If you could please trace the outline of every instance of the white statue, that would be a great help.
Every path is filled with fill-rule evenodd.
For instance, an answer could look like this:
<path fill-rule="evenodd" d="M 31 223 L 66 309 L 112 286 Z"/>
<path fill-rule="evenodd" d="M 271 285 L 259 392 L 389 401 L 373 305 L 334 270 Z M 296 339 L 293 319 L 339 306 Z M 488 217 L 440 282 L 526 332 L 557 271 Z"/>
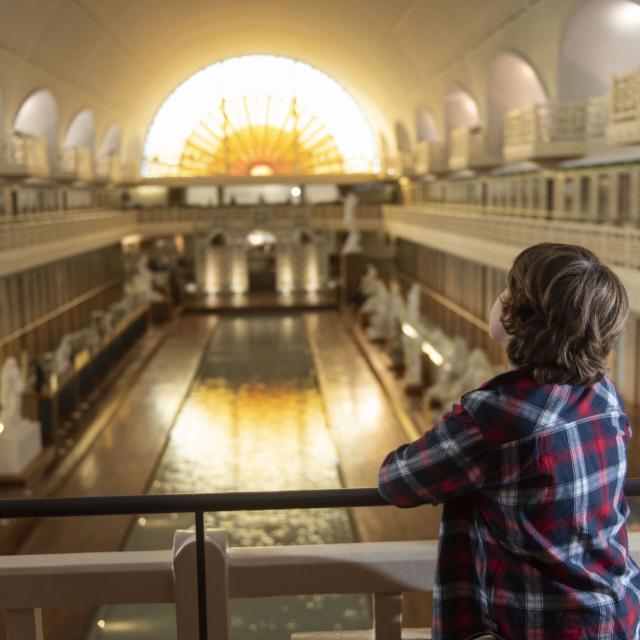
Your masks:
<path fill-rule="evenodd" d="M 466 344 L 463 338 L 456 336 L 453 341 L 449 341 L 448 349 L 443 350 L 444 363 L 438 370 L 435 384 L 428 388 L 426 392 L 432 406 L 445 406 L 448 400 L 451 396 L 451 389 L 457 379 L 461 377 L 466 369 L 469 356 Z"/>
<path fill-rule="evenodd" d="M 11 356 L 6 359 L 4 364 L 0 373 L 0 402 L 2 407 L 1 420 L 5 427 L 9 429 L 18 425 L 22 420 L 22 395 L 25 389 L 25 384 L 23 376 L 15 357 Z"/>
<path fill-rule="evenodd" d="M 347 254 L 362 253 L 361 239 L 361 235 L 357 228 L 355 212 L 358 202 L 357 196 L 352 192 L 347 195 L 344 201 L 343 216 L 343 220 L 345 227 L 349 232 L 341 253 L 346 255 Z"/>
<path fill-rule="evenodd" d="M 144 302 L 160 301 L 164 298 L 154 288 L 154 277 L 153 273 L 148 266 L 148 257 L 145 255 L 141 255 L 138 261 L 135 273 L 125 287 L 126 294 L 140 296 Z"/>
<path fill-rule="evenodd" d="M 493 369 L 485 352 L 476 346 L 470 353 L 459 376 L 451 383 L 448 393 L 444 399 L 442 404 L 445 411 L 450 409 L 453 404 L 459 401 L 460 397 L 465 393 L 478 387 L 493 376 Z"/>
<path fill-rule="evenodd" d="M 365 272 L 362 277 L 360 283 L 359 287 L 361 293 L 365 298 L 371 295 L 373 291 L 373 284 L 377 277 L 378 279 L 378 273 L 377 269 L 373 263 L 368 263 L 365 268 Z"/>
<path fill-rule="evenodd" d="M 369 325 L 367 329 L 368 338 L 374 341 L 383 341 L 387 339 L 388 323 L 389 293 L 385 284 L 380 278 L 376 278 L 372 283 L 372 293 L 365 302 L 362 308 L 362 313 L 369 315 Z"/>
<path fill-rule="evenodd" d="M 422 373 L 422 355 L 421 340 L 420 336 L 414 337 L 407 335 L 403 333 L 402 340 L 404 356 L 405 374 L 405 385 L 409 388 L 418 388 L 423 384 Z M 407 295 L 407 301 L 405 315 L 406 324 L 410 325 L 414 330 L 418 330 L 420 324 L 420 289 L 418 284 L 414 283 L 410 288 Z"/>
<path fill-rule="evenodd" d="M 70 339 L 69 335 L 64 335 L 55 353 L 54 362 L 54 371 L 59 376 L 63 375 L 71 366 L 71 359 L 72 355 Z"/>
<path fill-rule="evenodd" d="M 10 355 L 5 361 L 0 372 L 0 401 L 2 406 L 0 414 L 0 420 L 3 427 L 0 431 L 0 474 L 7 475 L 16 475 L 21 474 L 42 450 L 41 432 L 39 423 L 22 416 L 22 396 L 26 388 L 25 379 L 16 359 Z"/>

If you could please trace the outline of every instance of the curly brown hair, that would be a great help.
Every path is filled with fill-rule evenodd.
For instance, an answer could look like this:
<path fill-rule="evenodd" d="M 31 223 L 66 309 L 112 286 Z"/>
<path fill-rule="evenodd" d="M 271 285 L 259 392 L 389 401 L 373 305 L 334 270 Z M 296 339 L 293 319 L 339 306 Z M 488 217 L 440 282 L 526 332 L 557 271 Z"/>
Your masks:
<path fill-rule="evenodd" d="M 531 367 L 537 384 L 553 383 L 560 384 L 590 385 L 601 379 L 607 373 L 607 356 L 624 329 L 628 315 L 628 298 L 624 287 L 618 277 L 589 250 L 575 245 L 551 243 L 541 243 L 528 248 L 518 255 L 507 275 L 507 289 L 501 298 L 503 309 L 501 320 L 510 337 L 507 343 L 507 354 L 512 365 Z"/>

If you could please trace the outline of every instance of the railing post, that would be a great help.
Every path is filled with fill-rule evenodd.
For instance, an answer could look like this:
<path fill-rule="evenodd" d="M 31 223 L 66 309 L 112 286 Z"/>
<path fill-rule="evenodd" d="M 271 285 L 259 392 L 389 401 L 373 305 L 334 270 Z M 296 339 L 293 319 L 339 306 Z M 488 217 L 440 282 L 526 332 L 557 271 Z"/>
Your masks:
<path fill-rule="evenodd" d="M 173 554 L 174 589 L 176 608 L 176 624 L 178 640 L 229 640 L 230 632 L 230 623 L 228 589 L 227 544 L 227 535 L 225 531 L 207 531 L 204 540 L 204 549 L 206 584 L 206 635 L 202 635 L 203 628 L 200 623 L 198 596 L 197 543 L 194 531 L 177 531 L 174 537 Z"/>
<path fill-rule="evenodd" d="M 7 640 L 43 640 L 42 620 L 41 609 L 19 609 L 15 610 L 10 610 L 6 612 L 6 636 Z"/>
<path fill-rule="evenodd" d="M 373 601 L 374 640 L 401 640 L 402 632 L 402 594 L 373 594 Z"/>

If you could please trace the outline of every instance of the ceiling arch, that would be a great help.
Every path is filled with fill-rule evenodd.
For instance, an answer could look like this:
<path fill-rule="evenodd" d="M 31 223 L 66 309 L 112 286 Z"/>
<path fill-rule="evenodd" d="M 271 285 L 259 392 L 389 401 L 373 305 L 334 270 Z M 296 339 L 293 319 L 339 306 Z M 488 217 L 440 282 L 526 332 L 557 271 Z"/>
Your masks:
<path fill-rule="evenodd" d="M 93 150 L 95 144 L 96 128 L 95 116 L 90 109 L 84 109 L 75 115 L 68 127 L 63 142 L 63 147 L 67 148 L 82 147 Z"/>
<path fill-rule="evenodd" d="M 274 54 L 302 60 L 329 75 L 345 86 L 364 110 L 373 127 L 392 137 L 394 121 L 414 118 L 416 88 L 424 86 L 477 43 L 503 29 L 529 11 L 532 3 L 526 0 L 488 0 L 473 21 L 460 22 L 459 16 L 475 11 L 477 0 L 449 0 L 446 4 L 416 0 L 325 0 L 318 2 L 243 0 L 185 0 L 177 3 L 164 0 L 56 0 L 27 0 L 0 4 L 0 74 L 21 67 L 20 80 L 33 77 L 50 84 L 61 97 L 74 102 L 63 111 L 72 113 L 84 103 L 93 109 L 99 122 L 119 120 L 126 131 L 145 131 L 165 96 L 196 70 L 223 59 L 246 54 Z"/>
<path fill-rule="evenodd" d="M 487 101 L 488 123 L 489 127 L 498 130 L 502 129 L 505 115 L 508 111 L 529 105 L 546 103 L 548 99 L 546 90 L 538 74 L 532 65 L 521 55 L 513 51 L 504 50 L 498 53 L 493 59 L 489 68 L 487 82 Z"/>
<path fill-rule="evenodd" d="M 588 0 L 580 5 L 568 21 L 561 46 L 559 61 L 559 96 L 565 100 L 582 100 L 605 93 L 609 89 L 613 74 L 629 72 L 640 65 L 640 4 L 632 0 Z"/>

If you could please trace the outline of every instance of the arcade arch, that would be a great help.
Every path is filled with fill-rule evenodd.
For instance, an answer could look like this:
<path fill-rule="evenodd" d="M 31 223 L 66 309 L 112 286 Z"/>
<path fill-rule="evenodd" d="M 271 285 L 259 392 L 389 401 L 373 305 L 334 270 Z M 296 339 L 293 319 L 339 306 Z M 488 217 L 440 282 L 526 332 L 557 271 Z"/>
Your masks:
<path fill-rule="evenodd" d="M 496 56 L 490 64 L 487 81 L 487 106 L 488 116 L 487 120 L 489 128 L 499 130 L 503 129 L 504 117 L 508 111 L 529 105 L 546 103 L 548 99 L 545 89 L 535 69 L 521 56 L 513 52 L 503 51 Z"/>
<path fill-rule="evenodd" d="M 580 5 L 567 24 L 560 50 L 559 63 L 559 98 L 566 101 L 582 100 L 603 94 L 609 89 L 613 75 L 629 72 L 636 68 L 640 59 L 640 4 L 631 0 L 588 0 Z"/>

